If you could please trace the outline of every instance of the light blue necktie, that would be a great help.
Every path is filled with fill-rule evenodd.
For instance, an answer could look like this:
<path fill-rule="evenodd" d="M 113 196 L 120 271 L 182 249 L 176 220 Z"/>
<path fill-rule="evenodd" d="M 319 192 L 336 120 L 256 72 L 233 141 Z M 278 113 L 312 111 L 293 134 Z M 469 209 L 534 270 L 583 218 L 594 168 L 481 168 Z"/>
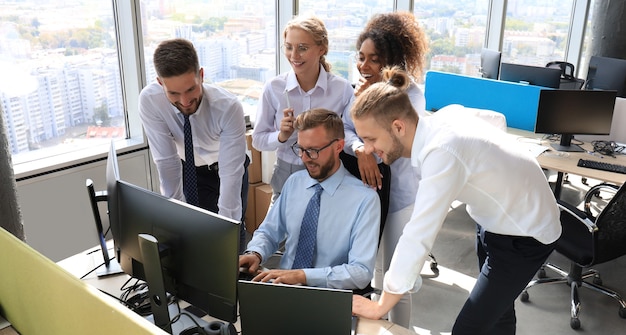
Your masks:
<path fill-rule="evenodd" d="M 197 187 L 197 177 L 194 156 L 192 134 L 189 115 L 184 115 L 184 128 L 183 126 L 184 134 L 185 158 L 183 166 L 183 190 L 187 203 L 192 205 L 199 206 L 199 201 Z"/>
<path fill-rule="evenodd" d="M 311 198 L 308 204 L 303 218 L 296 252 L 292 269 L 296 269 L 311 268 L 313 264 L 313 257 L 316 245 L 316 237 L 318 221 L 320 210 L 320 199 L 323 189 L 320 184 L 315 184 L 315 193 Z"/>

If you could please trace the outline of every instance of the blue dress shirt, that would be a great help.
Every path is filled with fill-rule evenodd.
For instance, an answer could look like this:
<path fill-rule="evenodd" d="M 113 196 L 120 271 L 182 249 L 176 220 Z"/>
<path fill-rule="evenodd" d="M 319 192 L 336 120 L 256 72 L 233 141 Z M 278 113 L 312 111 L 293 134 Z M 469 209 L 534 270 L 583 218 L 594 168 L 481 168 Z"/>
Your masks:
<path fill-rule="evenodd" d="M 348 289 L 364 288 L 372 279 L 378 242 L 380 215 L 380 203 L 377 193 L 364 185 L 362 181 L 352 176 L 342 165 L 334 174 L 321 183 L 324 190 L 321 195 L 316 250 L 312 269 L 304 269 L 308 286 Z M 265 261 L 279 248 L 280 242 L 286 239 L 285 250 L 280 262 L 280 269 L 291 269 L 295 256 L 302 220 L 309 200 L 313 194 L 318 181 L 310 177 L 306 169 L 293 173 L 286 182 L 280 195 L 269 211 L 264 221 L 256 231 L 246 250 L 258 252 Z"/>

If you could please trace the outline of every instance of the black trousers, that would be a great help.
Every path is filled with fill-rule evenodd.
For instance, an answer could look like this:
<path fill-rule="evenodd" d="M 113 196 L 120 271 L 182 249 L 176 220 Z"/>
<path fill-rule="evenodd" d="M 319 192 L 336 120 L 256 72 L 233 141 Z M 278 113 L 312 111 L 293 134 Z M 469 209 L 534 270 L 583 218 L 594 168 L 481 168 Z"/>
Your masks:
<path fill-rule="evenodd" d="M 545 245 L 531 237 L 510 236 L 497 234 L 486 231 L 479 225 L 477 225 L 477 253 L 481 272 L 473 289 L 463 307 L 458 315 L 452 330 L 453 335 L 512 335 L 516 333 L 516 318 L 514 306 L 515 300 L 533 277 L 554 249 L 554 243 Z"/>
<path fill-rule="evenodd" d="M 218 214 L 218 201 L 220 193 L 220 187 L 219 168 L 216 163 L 210 167 L 206 165 L 202 166 L 196 167 L 197 177 L 197 183 L 199 202 L 199 207 Z M 250 163 L 250 158 L 246 155 L 244 166 L 244 173 L 242 179 L 241 195 L 242 209 L 240 229 L 239 251 L 240 255 L 244 251 L 246 238 L 245 223 L 245 214 L 247 209 L 248 189 L 248 167 Z"/>

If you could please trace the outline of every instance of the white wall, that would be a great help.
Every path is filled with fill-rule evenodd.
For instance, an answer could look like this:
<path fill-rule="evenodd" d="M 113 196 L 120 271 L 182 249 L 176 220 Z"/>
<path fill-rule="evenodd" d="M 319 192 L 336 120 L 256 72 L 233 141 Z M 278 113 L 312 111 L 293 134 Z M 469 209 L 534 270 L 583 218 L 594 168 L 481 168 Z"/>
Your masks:
<path fill-rule="evenodd" d="M 623 145 L 626 144 L 626 98 L 616 98 L 616 99 L 610 134 L 605 136 L 591 135 L 576 135 L 575 138 L 582 140 L 586 142 L 590 142 L 594 140 L 601 140 L 612 141 L 617 142 Z"/>
<path fill-rule="evenodd" d="M 97 234 L 86 188 L 85 182 L 87 178 L 94 180 L 95 191 L 106 190 L 105 172 L 106 166 L 106 159 L 97 162 L 17 182 L 18 201 L 23 218 L 26 241 L 29 245 L 53 261 L 57 261 L 92 247 L 98 244 Z M 124 180 L 139 186 L 150 189 L 152 184 L 150 177 L 150 159 L 147 149 L 119 156 L 120 177 Z M 106 204 L 102 204 L 101 213 L 108 227 L 108 220 L 106 214 Z"/>

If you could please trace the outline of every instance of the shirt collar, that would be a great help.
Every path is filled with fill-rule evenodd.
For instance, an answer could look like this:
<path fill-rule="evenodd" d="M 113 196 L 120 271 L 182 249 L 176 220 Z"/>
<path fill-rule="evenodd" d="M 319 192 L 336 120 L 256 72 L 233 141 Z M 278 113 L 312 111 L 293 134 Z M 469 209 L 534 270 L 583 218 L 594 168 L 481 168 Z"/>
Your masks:
<path fill-rule="evenodd" d="M 309 181 L 307 183 L 306 187 L 307 189 L 319 183 L 326 193 L 327 192 L 332 196 L 338 188 L 343 180 L 349 173 L 345 168 L 341 162 L 340 167 L 335 173 L 325 180 L 320 183 L 315 179 L 309 177 Z"/>
<path fill-rule="evenodd" d="M 415 133 L 411 150 L 411 162 L 412 166 L 417 167 L 419 166 L 418 158 L 420 153 L 425 145 L 426 141 L 427 134 L 430 127 L 430 122 L 425 118 L 419 118 Z"/>
<path fill-rule="evenodd" d="M 320 70 L 316 84 L 314 89 L 318 87 L 325 91 L 327 90 L 328 84 L 328 79 L 327 72 L 324 68 L 320 62 Z M 292 70 L 287 73 L 285 90 L 290 91 L 294 89 L 299 88 L 299 85 L 294 71 Z"/>

